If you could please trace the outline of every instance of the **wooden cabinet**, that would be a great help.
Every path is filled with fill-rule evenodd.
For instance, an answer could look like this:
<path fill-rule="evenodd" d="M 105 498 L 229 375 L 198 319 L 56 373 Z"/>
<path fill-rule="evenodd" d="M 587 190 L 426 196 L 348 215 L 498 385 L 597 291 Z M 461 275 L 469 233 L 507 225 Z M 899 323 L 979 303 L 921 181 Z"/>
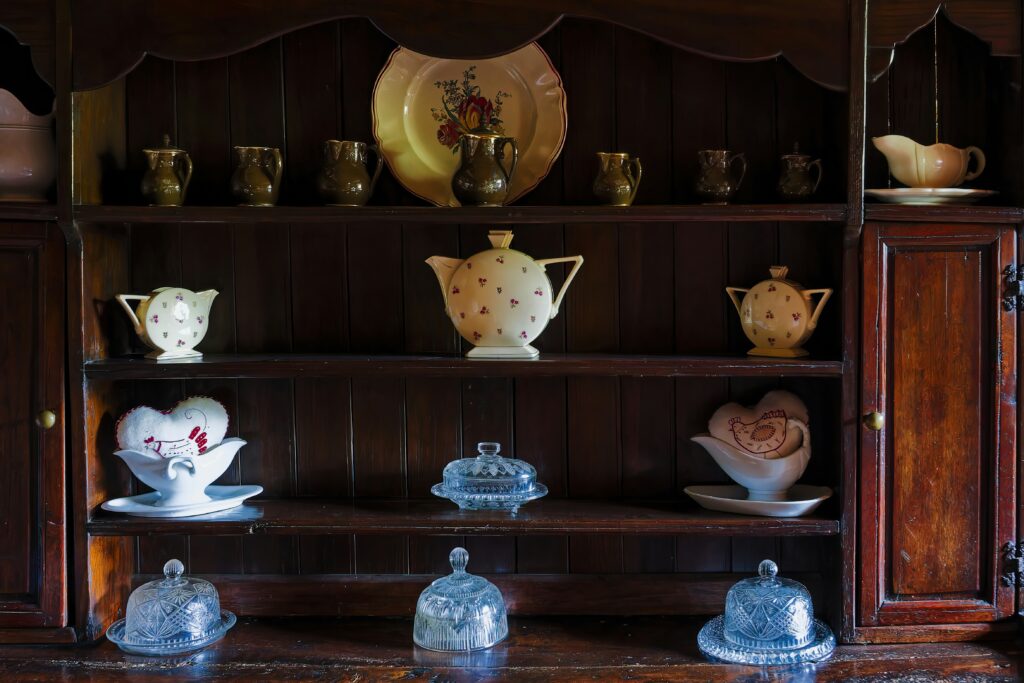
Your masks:
<path fill-rule="evenodd" d="M 862 410 L 863 414 L 860 469 L 859 625 L 871 627 L 989 623 L 1014 614 L 1014 589 L 1001 581 L 1002 547 L 1016 536 L 1016 389 L 1018 312 L 1003 310 L 1003 268 L 1016 262 L 1016 229 L 1011 225 L 868 223 L 864 233 Z M 884 424 L 870 416 L 876 412 L 884 415 Z"/>
<path fill-rule="evenodd" d="M 0 223 L 0 315 L 0 471 L 0 642 L 23 639 L 29 633 L 17 629 L 63 627 L 66 623 L 66 584 L 64 466 L 64 238 L 55 224 L 42 222 Z"/>

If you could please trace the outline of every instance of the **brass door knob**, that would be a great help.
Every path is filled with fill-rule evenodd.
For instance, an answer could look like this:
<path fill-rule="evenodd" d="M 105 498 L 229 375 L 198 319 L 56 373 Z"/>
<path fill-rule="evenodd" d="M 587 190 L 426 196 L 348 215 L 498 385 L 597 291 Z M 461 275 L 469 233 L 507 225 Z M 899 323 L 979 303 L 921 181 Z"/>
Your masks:
<path fill-rule="evenodd" d="M 43 429 L 51 429 L 56 423 L 56 414 L 50 410 L 41 410 L 36 417 L 36 424 Z"/>
<path fill-rule="evenodd" d="M 880 431 L 883 429 L 885 422 L 885 417 L 883 413 L 877 412 L 871 412 L 864 416 L 863 421 L 867 428 L 873 431 Z"/>

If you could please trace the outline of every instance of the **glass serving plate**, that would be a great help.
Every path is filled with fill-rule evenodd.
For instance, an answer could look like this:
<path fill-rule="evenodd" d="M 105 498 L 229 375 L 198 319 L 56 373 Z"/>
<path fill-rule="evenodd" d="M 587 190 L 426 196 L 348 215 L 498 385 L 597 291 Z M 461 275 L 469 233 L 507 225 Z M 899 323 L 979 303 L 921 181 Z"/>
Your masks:
<path fill-rule="evenodd" d="M 541 497 L 548 493 L 546 486 L 536 481 L 536 468 L 524 461 L 500 456 L 500 444 L 495 442 L 482 442 L 477 445 L 479 454 L 476 458 L 462 458 L 450 462 L 443 471 L 443 481 L 430 489 L 433 494 L 454 501 L 461 509 L 476 510 L 505 510 L 515 513 L 522 504 Z"/>
<path fill-rule="evenodd" d="M 236 622 L 236 616 L 229 611 L 220 609 L 219 596 L 215 587 L 205 580 L 183 576 L 184 564 L 174 558 L 164 565 L 165 578 L 149 582 L 139 587 L 130 595 L 125 617 L 111 625 L 106 636 L 125 652 L 149 656 L 176 655 L 200 649 L 218 641 Z"/>
<path fill-rule="evenodd" d="M 504 639 L 508 635 L 507 614 L 503 598 L 498 588 L 484 578 L 465 572 L 469 556 L 465 549 L 457 547 L 451 551 L 449 558 L 454 573 L 434 581 L 420 594 L 416 609 L 413 638 L 416 645 L 430 650 L 446 652 L 464 652 L 488 648 Z"/>
<path fill-rule="evenodd" d="M 759 576 L 737 582 L 727 593 L 725 613 L 710 620 L 698 633 L 698 646 L 702 653 L 713 660 L 757 666 L 798 664 L 823 660 L 831 655 L 835 648 L 835 638 L 827 625 L 814 618 L 811 597 L 806 588 L 798 582 L 777 577 L 778 566 L 771 560 L 763 560 L 758 567 Z"/>

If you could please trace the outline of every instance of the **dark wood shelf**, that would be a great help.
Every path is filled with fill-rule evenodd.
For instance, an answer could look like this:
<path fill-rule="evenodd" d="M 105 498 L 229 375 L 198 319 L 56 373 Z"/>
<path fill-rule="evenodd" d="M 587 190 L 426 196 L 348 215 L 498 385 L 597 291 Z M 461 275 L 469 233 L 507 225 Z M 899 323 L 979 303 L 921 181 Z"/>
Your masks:
<path fill-rule="evenodd" d="M 1001 224 L 1021 222 L 1024 218 L 1024 209 L 1000 206 L 952 205 L 914 206 L 877 203 L 866 203 L 865 208 L 865 221 L 876 221 L 952 223 L 994 223 Z"/>
<path fill-rule="evenodd" d="M 210 535 L 380 534 L 399 535 L 519 534 L 524 535 L 572 533 L 743 536 L 824 536 L 839 534 L 839 521 L 818 516 L 791 518 L 756 517 L 718 513 L 700 509 L 687 500 L 647 501 L 541 499 L 525 505 L 516 515 L 492 511 L 463 511 L 447 500 L 311 500 L 307 499 L 263 500 L 258 498 L 231 510 L 192 517 L 171 519 L 142 518 L 96 510 L 87 527 L 90 534 L 98 536 L 137 536 L 171 534 Z"/>
<path fill-rule="evenodd" d="M 9 221 L 44 221 L 55 222 L 58 218 L 58 210 L 55 205 L 46 203 L 16 202 L 6 203 L 0 201 L 0 220 Z"/>
<path fill-rule="evenodd" d="M 407 680 L 555 682 L 596 681 L 684 681 L 721 682 L 767 680 L 765 669 L 708 662 L 697 650 L 696 636 L 707 617 L 510 617 L 508 638 L 489 649 L 470 653 L 436 653 L 413 646 L 411 618 L 242 618 L 226 637 L 201 653 L 177 658 L 128 657 L 104 637 L 95 647 L 59 648 L 5 647 L 0 669 L 10 680 L 73 680 L 86 673 L 97 680 L 138 682 L 174 680 Z M 902 645 L 839 646 L 831 658 L 810 668 L 773 670 L 771 680 L 813 680 L 819 683 L 878 680 L 968 680 L 980 683 L 1015 680 L 1021 673 L 1020 645 L 1011 642 Z"/>
<path fill-rule="evenodd" d="M 83 366 L 87 376 L 93 379 L 281 378 L 306 377 L 367 376 L 524 377 L 553 376 L 634 376 L 657 377 L 746 376 L 780 377 L 787 376 L 835 377 L 843 375 L 842 361 L 810 359 L 773 359 L 744 356 L 647 356 L 592 354 L 543 354 L 536 360 L 496 360 L 468 359 L 461 356 L 403 356 L 308 354 L 232 354 L 228 355 L 205 355 L 201 358 L 159 362 L 139 357 L 114 358 L 87 362 Z"/>
<path fill-rule="evenodd" d="M 270 208 L 223 206 L 150 207 L 146 206 L 98 206 L 82 205 L 74 207 L 74 218 L 80 222 L 109 223 L 378 223 L 385 222 L 488 224 L 565 223 L 626 223 L 706 221 L 725 222 L 764 221 L 843 222 L 846 217 L 846 204 L 764 204 L 760 205 L 656 205 L 623 207 L 589 206 L 428 207 L 422 206 L 312 207 L 279 206 Z"/>

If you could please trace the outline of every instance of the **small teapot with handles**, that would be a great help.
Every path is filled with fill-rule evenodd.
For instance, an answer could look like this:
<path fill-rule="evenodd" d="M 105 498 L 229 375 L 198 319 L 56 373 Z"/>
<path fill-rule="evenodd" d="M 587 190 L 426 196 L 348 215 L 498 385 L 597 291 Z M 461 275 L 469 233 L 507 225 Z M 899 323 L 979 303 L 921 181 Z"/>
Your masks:
<path fill-rule="evenodd" d="M 132 321 L 135 332 L 142 341 L 153 350 L 145 357 L 161 361 L 203 356 L 195 348 L 204 338 L 209 326 L 209 315 L 212 303 L 218 292 L 214 289 L 196 292 L 177 287 L 161 287 L 145 295 L 121 294 L 114 297 Z M 137 310 L 130 307 L 129 300 L 140 300 Z"/>
<path fill-rule="evenodd" d="M 466 355 L 470 358 L 537 358 L 540 352 L 529 343 L 543 332 L 549 320 L 556 316 L 563 297 L 583 262 L 582 255 L 536 260 L 523 253 L 509 248 L 514 234 L 510 231 L 495 230 L 488 235 L 492 248 L 474 255 L 464 260 L 433 255 L 425 262 L 433 268 L 441 288 L 447 313 L 460 335 L 475 346 Z M 552 285 L 545 271 L 547 265 L 573 261 L 573 267 L 557 295 L 553 297 Z"/>
<path fill-rule="evenodd" d="M 821 312 L 832 293 L 833 289 L 804 289 L 800 284 L 786 279 L 788 266 L 771 266 L 770 271 L 771 279 L 765 280 L 748 289 L 735 287 L 726 287 L 726 292 L 736 309 L 744 332 L 755 347 L 747 351 L 748 355 L 790 358 L 806 356 L 808 352 L 801 345 L 808 339 L 816 328 Z M 821 298 L 815 307 L 810 297 L 820 293 Z M 742 301 L 738 298 L 737 293 L 745 293 Z"/>
<path fill-rule="evenodd" d="M 141 187 L 142 194 L 153 206 L 181 206 L 184 202 L 188 186 L 192 176 L 193 164 L 187 151 L 171 146 L 169 135 L 164 135 L 162 147 L 142 150 L 147 162 L 147 169 L 142 176 Z"/>

